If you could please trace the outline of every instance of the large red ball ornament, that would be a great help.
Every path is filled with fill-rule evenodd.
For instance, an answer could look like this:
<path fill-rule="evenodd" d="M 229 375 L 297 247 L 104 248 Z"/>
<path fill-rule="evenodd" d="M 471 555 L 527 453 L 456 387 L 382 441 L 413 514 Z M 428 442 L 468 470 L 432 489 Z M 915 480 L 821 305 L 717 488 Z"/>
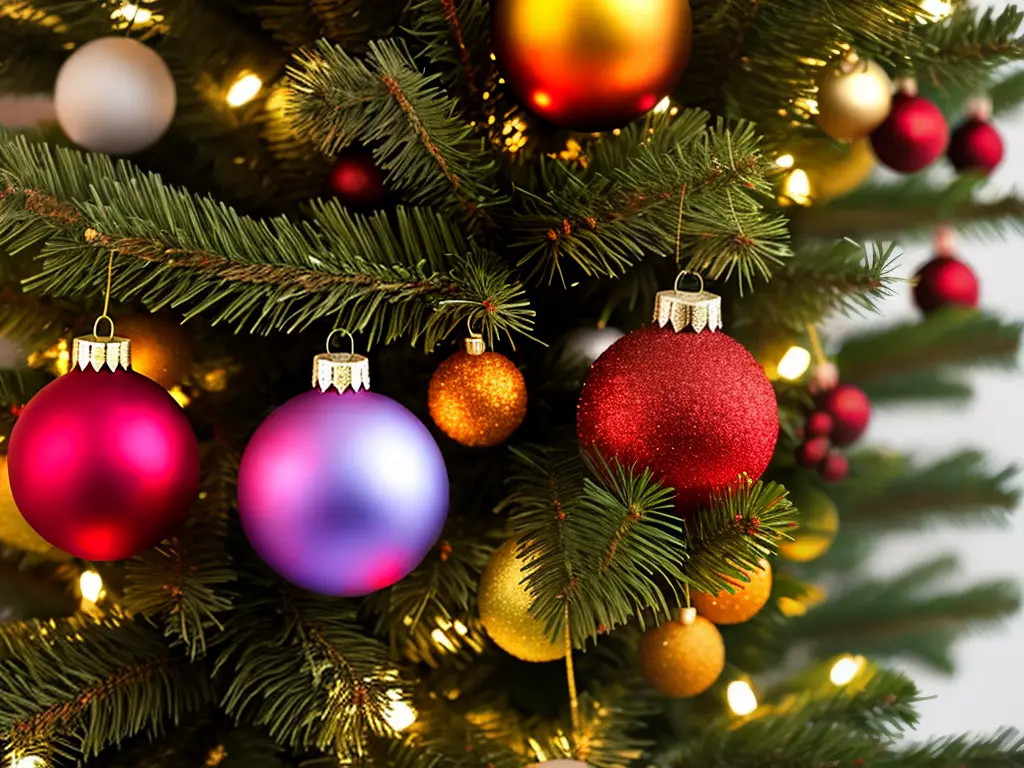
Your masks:
<path fill-rule="evenodd" d="M 886 119 L 871 135 L 872 146 L 878 159 L 893 170 L 903 173 L 917 172 L 929 165 L 945 151 L 949 137 L 948 125 L 938 106 L 924 98 L 904 91 L 896 94 L 893 98 L 891 111 Z"/>
<path fill-rule="evenodd" d="M 948 152 L 949 159 L 957 171 L 974 171 L 989 174 L 997 167 L 1003 158 L 1004 148 L 1002 139 L 996 129 L 987 121 L 976 117 L 972 117 L 959 126 L 952 134 Z"/>
<path fill-rule="evenodd" d="M 370 151 L 359 149 L 348 149 L 337 157 L 331 171 L 329 180 L 331 190 L 337 198 L 347 205 L 368 208 L 376 207 L 384 201 L 387 193 L 383 172 L 376 164 Z"/>
<path fill-rule="evenodd" d="M 832 416 L 833 428 L 830 437 L 833 444 L 839 446 L 850 445 L 862 436 L 869 424 L 871 413 L 871 404 L 867 395 L 858 387 L 847 384 L 840 384 L 821 397 L 820 407 Z"/>
<path fill-rule="evenodd" d="M 24 408 L 11 434 L 8 458 L 12 495 L 25 520 L 51 545 L 86 560 L 116 560 L 134 556 L 163 540 L 185 521 L 199 488 L 199 451 L 196 437 L 182 409 L 160 385 L 128 368 L 127 340 L 115 338 L 105 341 L 88 336 L 75 340 L 75 368 L 42 389 Z M 81 355 L 82 342 L 106 349 L 95 368 L 79 365 L 90 350 Z"/>
<path fill-rule="evenodd" d="M 579 399 L 577 428 L 581 447 L 595 449 L 606 461 L 615 458 L 624 465 L 650 469 L 658 481 L 676 489 L 676 511 L 685 514 L 708 502 L 712 492 L 734 484 L 743 472 L 756 481 L 767 467 L 776 443 L 779 425 L 775 392 L 755 358 L 735 340 L 719 331 L 683 331 L 690 321 L 671 317 L 675 303 L 686 305 L 687 297 L 712 297 L 711 293 L 659 292 L 655 319 L 673 327 L 648 326 L 632 332 L 615 343 L 594 362 Z M 713 309 L 711 328 L 717 328 L 718 307 Z"/>
<path fill-rule="evenodd" d="M 557 125 L 579 130 L 594 131 L 623 126 L 653 108 L 676 85 L 689 59 L 692 41 L 692 19 L 689 0 L 604 0 L 583 3 L 578 0 L 494 0 L 492 15 L 492 36 L 494 51 L 503 75 L 524 104 L 541 117 Z"/>
<path fill-rule="evenodd" d="M 914 288 L 915 303 L 926 314 L 947 306 L 977 307 L 979 299 L 979 287 L 977 279 L 970 267 L 952 256 L 941 255 L 928 262 L 918 271 Z"/>

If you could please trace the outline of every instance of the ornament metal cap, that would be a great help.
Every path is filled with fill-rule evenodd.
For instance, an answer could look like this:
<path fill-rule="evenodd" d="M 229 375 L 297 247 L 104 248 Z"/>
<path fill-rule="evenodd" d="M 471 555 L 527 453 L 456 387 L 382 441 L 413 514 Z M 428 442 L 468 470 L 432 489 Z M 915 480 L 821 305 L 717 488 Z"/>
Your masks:
<path fill-rule="evenodd" d="M 655 297 L 653 321 L 661 327 L 670 326 L 677 333 L 687 329 L 697 332 L 707 330 L 713 332 L 722 329 L 721 308 L 721 297 L 704 290 L 703 280 L 699 275 L 684 270 L 678 274 L 672 290 L 658 292 Z M 679 291 L 678 286 L 680 278 L 691 273 L 699 280 L 700 284 L 698 291 Z"/>
<path fill-rule="evenodd" d="M 129 338 L 114 336 L 114 322 L 105 314 L 95 320 L 93 334 L 74 338 L 72 344 L 72 367 L 83 371 L 90 368 L 97 372 L 105 368 L 111 371 L 131 369 L 131 351 Z M 99 326 L 102 320 L 107 320 L 110 324 L 110 335 L 102 337 L 98 334 Z"/>
<path fill-rule="evenodd" d="M 322 392 L 334 389 L 341 393 L 350 389 L 354 392 L 370 389 L 369 362 L 368 357 L 354 353 L 354 340 L 350 333 L 341 329 L 335 329 L 327 338 L 327 351 L 315 356 L 313 361 L 312 386 Z M 336 333 L 343 333 L 349 336 L 352 346 L 349 353 L 332 353 L 329 349 L 331 340 Z"/>

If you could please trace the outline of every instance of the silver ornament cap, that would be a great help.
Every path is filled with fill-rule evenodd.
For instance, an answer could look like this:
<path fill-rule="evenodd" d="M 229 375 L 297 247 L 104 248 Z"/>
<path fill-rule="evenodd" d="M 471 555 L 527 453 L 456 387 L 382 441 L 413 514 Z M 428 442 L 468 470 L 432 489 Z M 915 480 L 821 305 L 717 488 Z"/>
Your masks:
<path fill-rule="evenodd" d="M 689 330 L 696 332 L 708 331 L 713 332 L 722 329 L 721 304 L 721 296 L 704 290 L 703 280 L 699 275 L 684 271 L 677 276 L 674 289 L 658 292 L 655 297 L 653 321 L 661 327 L 671 326 L 676 333 Z M 688 274 L 694 274 L 700 282 L 698 291 L 682 291 L 678 289 L 679 279 Z"/>
<path fill-rule="evenodd" d="M 123 370 L 131 370 L 131 353 L 130 342 L 128 338 L 114 336 L 102 337 L 93 334 L 74 338 L 72 344 L 72 368 L 80 370 L 92 369 L 97 372 L 104 369 L 112 371 Z"/>

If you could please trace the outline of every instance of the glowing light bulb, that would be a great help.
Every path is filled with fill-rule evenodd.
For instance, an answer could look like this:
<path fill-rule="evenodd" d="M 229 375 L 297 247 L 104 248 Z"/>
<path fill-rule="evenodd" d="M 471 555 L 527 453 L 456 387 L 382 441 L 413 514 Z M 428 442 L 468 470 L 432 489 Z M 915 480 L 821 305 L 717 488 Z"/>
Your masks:
<path fill-rule="evenodd" d="M 830 671 L 830 681 L 837 686 L 842 686 L 851 682 L 863 668 L 865 664 L 865 659 L 861 656 L 851 656 L 847 655 L 837 660 Z"/>
<path fill-rule="evenodd" d="M 775 162 L 778 167 L 783 168 L 793 168 L 795 161 L 793 155 L 789 154 L 783 154 L 776 158 Z"/>
<path fill-rule="evenodd" d="M 94 603 L 100 598 L 103 593 L 103 582 L 101 576 L 95 571 L 89 570 L 84 572 L 80 575 L 79 582 L 79 587 L 83 599 Z"/>
<path fill-rule="evenodd" d="M 658 113 L 663 113 L 669 110 L 671 103 L 669 97 L 665 95 L 653 108 L 653 112 Z"/>
<path fill-rule="evenodd" d="M 468 629 L 465 624 L 460 621 L 456 619 L 453 624 L 453 627 L 458 634 L 464 636 L 468 633 Z"/>
<path fill-rule="evenodd" d="M 788 176 L 783 184 L 783 195 L 791 201 L 800 205 L 809 205 L 811 189 L 809 177 L 803 169 L 794 168 Z"/>
<path fill-rule="evenodd" d="M 123 19 L 137 25 L 145 24 L 152 21 L 153 15 L 151 11 L 134 4 L 126 4 L 114 10 L 111 14 L 111 19 Z"/>
<path fill-rule="evenodd" d="M 228 91 L 226 96 L 226 100 L 229 106 L 234 107 L 242 106 L 254 99 L 261 89 L 263 84 L 261 78 L 250 72 L 240 74 Z"/>
<path fill-rule="evenodd" d="M 19 757 L 13 754 L 10 760 L 10 768 L 43 768 L 45 765 L 45 761 L 43 758 L 36 756 L 25 756 Z"/>
<path fill-rule="evenodd" d="M 384 719 L 395 732 L 400 732 L 408 728 L 416 721 L 418 714 L 414 707 L 402 698 L 401 690 L 393 689 L 387 692 L 387 696 L 390 701 L 384 715 Z"/>
<path fill-rule="evenodd" d="M 455 652 L 457 649 L 448 636 L 440 629 L 434 629 L 431 633 L 431 637 L 436 644 L 445 650 L 451 652 Z"/>
<path fill-rule="evenodd" d="M 729 706 L 733 713 L 740 716 L 749 715 L 757 709 L 758 705 L 756 696 L 752 688 L 749 683 L 743 680 L 737 680 L 730 683 L 727 688 L 727 698 Z"/>
<path fill-rule="evenodd" d="M 779 376 L 787 380 L 796 380 L 808 370 L 811 360 L 811 356 L 809 351 L 799 346 L 791 346 L 782 357 L 778 364 L 777 369 Z"/>
<path fill-rule="evenodd" d="M 168 391 L 172 398 L 183 408 L 190 404 L 191 400 L 188 394 L 183 391 L 180 386 L 175 386 Z"/>
<path fill-rule="evenodd" d="M 954 9 L 952 0 L 920 0 L 919 5 L 922 12 L 918 18 L 923 22 L 932 22 L 939 21 L 951 15 Z"/>

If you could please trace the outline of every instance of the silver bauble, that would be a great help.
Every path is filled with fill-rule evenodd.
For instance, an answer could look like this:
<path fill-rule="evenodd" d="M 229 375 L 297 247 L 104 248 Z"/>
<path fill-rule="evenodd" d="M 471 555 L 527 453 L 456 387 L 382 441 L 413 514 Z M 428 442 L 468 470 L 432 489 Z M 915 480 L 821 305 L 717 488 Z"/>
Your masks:
<path fill-rule="evenodd" d="M 563 355 L 563 360 L 568 364 L 574 366 L 589 366 L 610 346 L 625 335 L 622 330 L 609 326 L 603 327 L 586 327 L 577 329 L 569 333 L 566 337 Z"/>
<path fill-rule="evenodd" d="M 175 84 L 168 66 L 158 54 L 146 45 L 131 38 L 110 36 L 93 40 L 77 49 L 64 63 L 58 73 L 55 86 L 54 103 L 58 122 L 69 139 L 86 150 L 114 155 L 128 155 L 148 148 L 164 134 L 173 120 L 176 104 Z"/>

